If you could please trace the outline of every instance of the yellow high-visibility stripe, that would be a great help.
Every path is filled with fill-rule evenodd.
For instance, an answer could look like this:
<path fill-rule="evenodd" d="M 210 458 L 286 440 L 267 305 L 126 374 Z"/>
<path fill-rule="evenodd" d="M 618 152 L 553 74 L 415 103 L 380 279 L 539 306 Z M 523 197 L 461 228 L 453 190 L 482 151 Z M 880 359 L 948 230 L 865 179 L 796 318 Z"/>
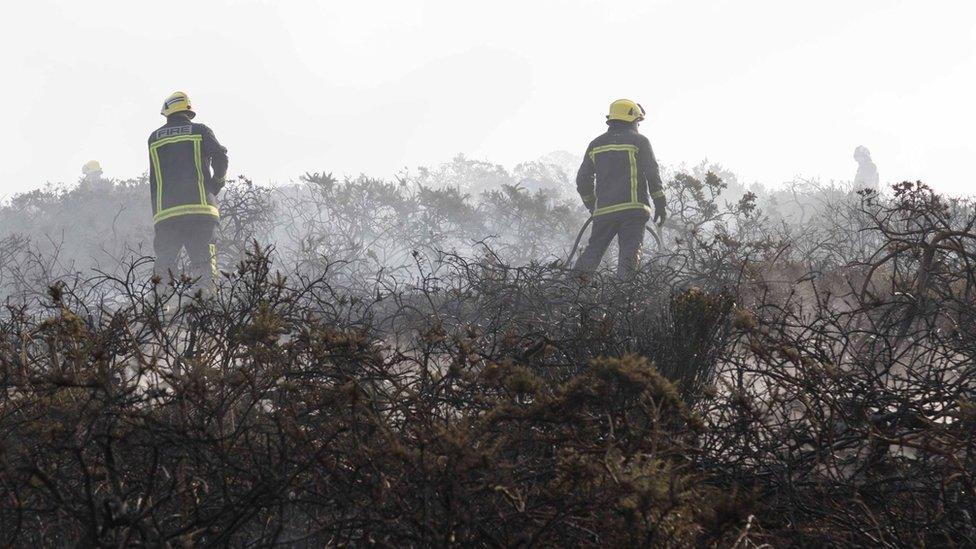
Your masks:
<path fill-rule="evenodd" d="M 650 207 L 644 204 L 637 202 L 639 203 L 623 203 L 598 209 L 594 211 L 593 216 L 598 216 L 626 210 L 637 209 L 642 209 L 650 213 Z"/>
<path fill-rule="evenodd" d="M 151 147 L 156 148 L 174 143 L 186 141 L 202 141 L 203 136 L 198 134 L 191 134 L 187 135 L 180 135 L 167 137 L 159 140 L 152 143 Z"/>
<path fill-rule="evenodd" d="M 193 204 L 189 205 L 185 205 L 168 208 L 157 213 L 154 217 L 154 224 L 173 217 L 187 215 L 206 215 L 219 218 L 219 211 L 215 206 L 198 204 Z"/>
<path fill-rule="evenodd" d="M 150 154 L 154 172 L 156 176 L 156 211 L 154 217 L 154 222 L 180 215 L 186 215 L 190 213 L 211 215 L 219 217 L 217 209 L 208 202 L 205 188 L 202 161 L 202 135 L 193 134 L 167 137 L 154 142 L 150 146 Z M 163 180 L 159 157 L 159 149 L 165 146 L 181 142 L 189 142 L 193 143 L 194 159 L 194 165 L 196 170 L 199 195 L 199 203 L 179 206 L 163 210 Z M 194 211 L 187 210 L 187 208 L 194 209 Z"/>
<path fill-rule="evenodd" d="M 211 271 L 213 276 L 216 276 L 218 272 L 217 267 L 217 249 L 214 243 L 209 244 L 210 261 Z"/>
<path fill-rule="evenodd" d="M 650 212 L 650 207 L 640 202 L 638 198 L 638 177 L 637 154 L 639 149 L 636 145 L 620 144 L 613 144 L 594 147 L 589 154 L 591 161 L 595 163 L 595 155 L 606 152 L 627 152 L 630 165 L 630 202 L 621 203 L 601 208 L 597 205 L 592 216 L 597 216 L 632 209 L 643 209 Z"/>
<path fill-rule="evenodd" d="M 204 178 L 202 168 L 202 139 L 193 141 L 194 151 L 194 160 L 197 173 L 197 178 L 200 201 L 201 204 L 208 204 L 205 187 L 204 186 Z"/>
<path fill-rule="evenodd" d="M 591 149 L 591 154 L 598 154 L 603 152 L 614 151 L 625 151 L 637 153 L 638 148 L 636 145 L 622 144 L 610 144 L 608 145 L 598 146 Z"/>
<path fill-rule="evenodd" d="M 156 148 L 150 147 L 150 154 L 156 178 L 156 215 L 162 210 L 162 176 L 160 164 L 158 156 L 158 152 Z"/>
<path fill-rule="evenodd" d="M 636 149 L 628 153 L 630 165 L 631 179 L 631 203 L 638 203 L 637 189 L 638 181 L 637 170 Z"/>
<path fill-rule="evenodd" d="M 652 198 L 664 198 L 665 194 L 664 194 L 663 190 L 654 191 L 651 195 Z"/>

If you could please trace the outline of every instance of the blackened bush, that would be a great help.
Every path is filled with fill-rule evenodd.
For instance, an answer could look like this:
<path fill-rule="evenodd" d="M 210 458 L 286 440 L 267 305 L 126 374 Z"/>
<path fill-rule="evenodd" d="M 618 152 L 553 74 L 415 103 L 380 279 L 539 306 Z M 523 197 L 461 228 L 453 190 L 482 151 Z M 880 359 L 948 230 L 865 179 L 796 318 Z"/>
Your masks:
<path fill-rule="evenodd" d="M 220 292 L 211 300 L 190 296 L 191 280 L 149 280 L 146 259 L 83 275 L 58 266 L 27 233 L 0 239 L 0 282 L 24 293 L 9 297 L 0 328 L 0 540 L 15 545 L 285 545 L 368 544 L 398 545 L 903 546 L 976 545 L 974 463 L 976 214 L 970 201 L 944 198 L 918 182 L 898 184 L 890 196 L 812 185 L 790 189 L 790 211 L 766 213 L 771 197 L 745 195 L 733 205 L 719 206 L 726 184 L 709 173 L 674 176 L 667 185 L 677 207 L 663 242 L 633 280 L 570 271 L 560 262 L 581 212 L 551 195 L 516 187 L 497 166 L 458 159 L 458 174 L 511 185 L 471 198 L 466 185 L 430 179 L 397 182 L 310 174 L 300 187 L 268 193 L 243 183 L 223 228 L 233 233 L 238 264 L 224 262 Z M 85 197 L 70 193 L 24 196 L 14 217 L 32 215 Z M 266 231 L 288 233 L 275 253 L 243 240 Z M 266 216 L 269 207 L 290 214 L 295 224 Z"/>
<path fill-rule="evenodd" d="M 161 314 L 163 286 L 125 287 L 129 305 L 86 319 L 72 311 L 73 296 L 56 292 L 45 312 L 13 311 L 3 325 L 2 376 L 6 390 L 0 420 L 4 542 L 19 544 L 320 544 L 331 543 L 529 545 L 688 544 L 706 531 L 699 523 L 713 511 L 695 468 L 696 437 L 704 425 L 685 405 L 677 390 L 648 361 L 632 356 L 569 365 L 577 373 L 557 382 L 537 375 L 537 366 L 490 354 L 460 338 L 423 331 L 391 348 L 373 324 L 382 303 L 362 303 L 340 297 L 322 279 L 290 281 L 269 271 L 267 257 L 258 250 L 251 253 L 215 300 L 188 300 L 175 316 Z"/>

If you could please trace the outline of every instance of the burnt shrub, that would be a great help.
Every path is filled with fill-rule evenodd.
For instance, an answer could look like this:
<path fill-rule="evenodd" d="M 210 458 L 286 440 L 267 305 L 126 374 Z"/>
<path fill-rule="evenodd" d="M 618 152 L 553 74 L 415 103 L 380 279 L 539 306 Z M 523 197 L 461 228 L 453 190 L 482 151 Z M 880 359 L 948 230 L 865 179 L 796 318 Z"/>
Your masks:
<path fill-rule="evenodd" d="M 634 355 L 594 359 L 558 349 L 525 350 L 520 358 L 500 346 L 494 355 L 484 333 L 496 327 L 469 322 L 462 332 L 438 320 L 451 304 L 435 303 L 409 331 L 382 330 L 384 316 L 404 312 L 407 294 L 368 301 L 341 295 L 323 278 L 290 280 L 270 271 L 268 255 L 255 248 L 228 279 L 217 298 L 202 301 L 182 293 L 190 285 L 171 287 L 106 279 L 128 302 L 93 313 L 79 308 L 79 296 L 58 287 L 41 310 L 11 309 L 3 322 L 2 375 L 5 391 L 0 416 L 3 542 L 18 544 L 137 544 L 366 543 L 432 545 L 690 544 L 707 532 L 716 537 L 726 532 L 702 527 L 715 513 L 695 461 L 703 422 L 651 363 Z M 560 354 L 564 375 L 548 377 L 539 356 Z M 168 293 L 183 303 L 175 313 L 161 310 Z"/>
<path fill-rule="evenodd" d="M 970 546 L 976 544 L 976 385 L 975 311 L 976 214 L 970 201 L 944 197 L 920 183 L 904 182 L 884 194 L 805 182 L 775 193 L 749 192 L 720 205 L 727 185 L 713 173 L 677 174 L 667 182 L 675 210 L 634 279 L 621 280 L 603 271 L 583 276 L 562 264 L 583 213 L 543 186 L 530 192 L 496 165 L 461 158 L 435 172 L 389 181 L 309 173 L 299 185 L 271 191 L 242 180 L 232 183 L 221 230 L 226 242 L 219 292 L 207 299 L 192 295 L 192 280 L 152 280 L 147 258 L 108 262 L 93 241 L 70 235 L 97 257 L 98 270 L 79 270 L 73 250 L 39 239 L 54 214 L 94 199 L 85 188 L 27 194 L 3 207 L 0 278 L 6 300 L 0 323 L 0 543 L 14 545 L 118 545 L 699 546 Z M 559 174 L 525 168 L 526 182 Z M 137 187 L 112 187 L 127 197 Z"/>

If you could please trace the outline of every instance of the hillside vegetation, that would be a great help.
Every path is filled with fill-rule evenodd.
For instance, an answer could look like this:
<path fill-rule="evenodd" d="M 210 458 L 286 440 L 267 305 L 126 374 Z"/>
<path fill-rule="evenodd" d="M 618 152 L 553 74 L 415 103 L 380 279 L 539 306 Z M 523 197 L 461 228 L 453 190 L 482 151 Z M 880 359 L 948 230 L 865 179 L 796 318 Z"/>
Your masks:
<path fill-rule="evenodd" d="M 644 267 L 633 281 L 602 273 L 582 278 L 564 264 L 585 214 L 559 168 L 542 163 L 522 165 L 515 172 L 460 157 L 450 164 L 390 181 L 310 173 L 293 185 L 270 190 L 239 177 L 223 191 L 221 235 L 221 290 L 210 300 L 193 296 L 190 281 L 152 278 L 146 181 L 107 181 L 100 187 L 52 188 L 18 196 L 0 209 L 0 286 L 6 305 L 0 323 L 0 545 L 462 546 L 971 546 L 976 544 L 976 274 L 976 213 L 970 201 L 941 196 L 921 183 L 899 183 L 882 193 L 803 181 L 778 191 L 746 190 L 717 168 L 669 174 L 666 185 L 671 219 L 661 231 L 662 247 L 648 238 Z"/>

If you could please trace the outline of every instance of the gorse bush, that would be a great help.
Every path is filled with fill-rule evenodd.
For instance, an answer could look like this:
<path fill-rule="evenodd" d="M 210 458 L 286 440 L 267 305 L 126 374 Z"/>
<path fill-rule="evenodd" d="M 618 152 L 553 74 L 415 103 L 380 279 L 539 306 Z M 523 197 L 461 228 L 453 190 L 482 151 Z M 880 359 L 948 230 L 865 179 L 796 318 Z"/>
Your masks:
<path fill-rule="evenodd" d="M 225 192 L 221 289 L 212 299 L 192 296 L 192 281 L 151 278 L 148 262 L 130 245 L 127 260 L 81 272 L 53 262 L 36 231 L 46 212 L 69 210 L 81 191 L 42 192 L 5 206 L 1 222 L 10 229 L 0 244 L 7 304 L 0 326 L 0 543 L 15 545 L 160 545 L 635 546 L 964 546 L 976 544 L 976 383 L 973 280 L 976 213 L 968 201 L 943 198 L 918 182 L 896 185 L 890 195 L 803 183 L 784 192 L 735 194 L 725 201 L 726 183 L 712 174 L 675 174 L 667 184 L 673 215 L 636 278 L 622 281 L 601 272 L 582 278 L 562 264 L 584 214 L 554 191 L 527 190 L 491 165 L 461 159 L 459 164 L 392 182 L 309 173 L 298 186 L 272 191 L 239 179 Z M 543 182 L 558 171 L 523 165 L 521 171 Z"/>
<path fill-rule="evenodd" d="M 573 334 L 601 329 L 612 321 L 596 313 L 583 325 L 566 321 L 587 301 L 624 299 L 623 290 L 564 301 L 543 312 L 517 301 L 520 275 L 455 261 L 456 275 L 413 293 L 362 300 L 343 297 L 323 278 L 290 280 L 270 273 L 267 257 L 257 250 L 231 275 L 217 300 L 190 301 L 173 316 L 162 315 L 163 292 L 180 292 L 157 284 L 104 279 L 128 300 L 110 310 L 88 311 L 75 296 L 55 287 L 43 311 L 12 310 L 4 325 L 4 498 L 13 502 L 0 516 L 9 542 L 132 544 L 161 542 L 206 544 L 297 543 L 472 544 L 691 543 L 703 534 L 697 522 L 711 520 L 708 493 L 693 465 L 702 424 L 677 389 L 646 360 L 624 352 L 621 359 L 597 358 Z M 553 285 L 534 283 L 535 300 L 577 284 L 545 270 Z M 617 351 L 632 346 L 622 337 L 609 336 L 601 343 Z M 637 345 L 649 346 L 646 334 L 633 334 Z M 535 333 L 524 329 L 532 321 L 540 323 Z"/>

